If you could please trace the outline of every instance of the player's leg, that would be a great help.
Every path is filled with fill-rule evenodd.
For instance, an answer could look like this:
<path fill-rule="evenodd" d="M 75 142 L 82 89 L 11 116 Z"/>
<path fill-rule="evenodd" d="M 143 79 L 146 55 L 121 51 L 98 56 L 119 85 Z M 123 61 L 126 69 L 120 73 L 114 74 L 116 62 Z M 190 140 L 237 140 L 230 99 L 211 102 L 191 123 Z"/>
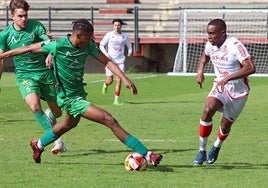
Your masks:
<path fill-rule="evenodd" d="M 119 125 L 118 121 L 108 112 L 103 109 L 100 108 L 93 105 L 90 105 L 82 116 L 87 119 L 93 121 L 100 123 L 104 125 L 109 128 L 118 139 L 127 146 L 133 150 L 134 150 L 143 156 L 150 162 L 154 165 L 157 166 L 162 158 L 162 155 L 158 154 L 155 154 L 149 151 L 148 150 L 140 140 L 135 137 L 131 135 Z"/>
<path fill-rule="evenodd" d="M 57 93 L 55 88 L 56 82 L 53 74 L 51 73 L 53 72 L 48 72 L 46 75 L 42 76 L 42 80 L 39 80 L 39 84 L 41 89 L 41 93 L 44 100 L 47 101 L 47 102 L 49 109 L 46 110 L 45 113 L 49 119 L 53 127 L 56 123 L 56 118 L 60 117 L 62 114 L 62 112 L 60 108 L 57 104 L 56 102 L 57 98 Z M 61 138 L 60 138 L 56 140 L 54 146 L 51 151 L 52 154 L 56 154 L 60 152 L 64 152 L 68 149 L 67 148 Z"/>
<path fill-rule="evenodd" d="M 221 146 L 224 141 L 228 136 L 231 130 L 231 125 L 232 127 L 233 122 L 223 117 L 222 116 L 221 125 L 218 129 L 217 136 L 217 138 L 210 150 L 207 156 L 207 162 L 208 164 L 212 164 L 217 160 Z"/>
<path fill-rule="evenodd" d="M 112 104 L 117 105 L 123 105 L 123 103 L 120 103 L 119 100 L 120 95 L 121 91 L 121 80 L 117 75 L 116 77 L 116 83 L 115 90 L 114 103 Z"/>
<path fill-rule="evenodd" d="M 33 153 L 33 159 L 34 159 L 36 163 L 41 163 L 41 155 L 44 150 L 45 147 L 51 143 L 57 140 L 62 135 L 66 132 L 70 130 L 75 127 L 78 123 L 80 119 L 80 117 L 75 118 L 67 113 L 66 116 L 66 118 L 62 121 L 55 124 L 53 128 L 48 129 L 44 135 L 39 139 L 35 139 L 31 140 L 30 145 L 32 147 Z"/>
<path fill-rule="evenodd" d="M 216 98 L 212 97 L 208 97 L 206 101 L 205 108 L 204 106 L 203 112 L 199 125 L 199 151 L 196 157 L 193 162 L 193 165 L 202 165 L 204 161 L 205 162 L 207 158 L 206 154 L 206 149 L 208 138 L 211 133 L 213 125 L 212 118 L 216 111 L 222 107 L 222 103 Z"/>
<path fill-rule="evenodd" d="M 60 117 L 62 115 L 62 111 L 61 110 L 55 102 L 47 102 L 49 109 L 46 109 L 45 113 L 50 120 L 53 126 L 57 123 L 57 122 L 56 118 Z M 54 142 L 54 146 L 51 150 L 51 153 L 55 155 L 56 154 L 67 151 L 67 149 L 66 145 L 61 138 L 59 138 Z"/>
<path fill-rule="evenodd" d="M 35 118 L 37 122 L 45 131 L 49 129 L 52 125 L 51 123 L 44 112 L 43 111 L 41 107 L 41 104 L 39 96 L 35 93 L 31 93 L 26 96 L 24 100 L 25 100 L 26 103 L 30 108 L 33 113 Z"/>
<path fill-rule="evenodd" d="M 118 99 L 119 99 L 121 92 L 121 80 L 117 75 L 116 77 L 116 83 L 115 90 L 114 103 L 112 104 L 117 105 L 123 105 L 123 103 L 120 103 Z M 121 64 L 117 64 L 119 68 L 122 72 L 125 72 L 125 64 L 123 63 L 119 63 Z"/>
<path fill-rule="evenodd" d="M 113 74 L 106 66 L 105 68 L 106 79 L 105 82 L 103 84 L 102 90 L 102 94 L 104 94 L 104 96 L 107 92 L 109 84 L 110 86 L 113 82 Z"/>
<path fill-rule="evenodd" d="M 38 81 L 40 78 L 40 76 L 36 74 L 37 75 L 33 75 L 29 76 L 25 74 L 23 75 L 16 75 L 16 82 L 19 88 L 21 94 L 25 102 L 29 107 L 33 114 L 37 122 L 45 131 L 51 127 L 52 126 L 49 120 L 43 111 L 41 105 L 40 96 L 42 96 L 41 93 L 41 89 L 39 84 Z"/>
<path fill-rule="evenodd" d="M 223 143 L 227 138 L 231 130 L 231 127 L 236 119 L 237 119 L 239 115 L 242 111 L 244 107 L 247 100 L 247 97 L 242 98 L 238 99 L 233 99 L 229 97 L 222 111 L 222 118 L 220 127 L 218 128 L 217 137 L 217 138 L 209 152 L 207 156 L 207 163 L 209 164 L 213 164 L 218 158 L 219 153 L 222 145 Z"/>

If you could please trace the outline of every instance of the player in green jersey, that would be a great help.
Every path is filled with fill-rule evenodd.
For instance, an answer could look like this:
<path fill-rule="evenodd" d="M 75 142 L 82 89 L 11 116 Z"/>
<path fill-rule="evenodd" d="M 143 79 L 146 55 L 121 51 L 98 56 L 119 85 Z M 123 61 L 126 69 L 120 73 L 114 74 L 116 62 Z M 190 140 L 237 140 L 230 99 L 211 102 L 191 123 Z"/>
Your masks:
<path fill-rule="evenodd" d="M 46 56 L 43 54 L 26 53 L 26 54 L 13 57 L 13 61 L 16 75 L 16 82 L 23 98 L 32 111 L 37 122 L 46 131 L 53 125 L 53 121 L 62 114 L 61 109 L 57 106 L 56 99 L 56 85 L 55 78 L 51 69 L 46 66 Z M 46 33 L 46 29 L 41 23 L 36 20 L 32 20 L 28 19 L 29 4 L 24 0 L 11 0 L 9 6 L 13 23 L 6 27 L 0 34 L 0 54 L 9 49 L 13 49 L 34 43 L 48 40 L 49 38 Z M 50 151 L 54 154 L 65 151 L 66 147 L 60 139 L 55 141 L 55 147 Z M 40 98 L 45 99 L 50 109 L 47 110 L 46 113 L 42 110 Z M 3 67 L 1 64 L 0 72 L 2 73 Z"/>
<path fill-rule="evenodd" d="M 73 30 L 72 34 L 58 40 L 43 42 L 27 46 L 12 50 L 0 55 L 0 59 L 24 53 L 32 52 L 37 53 L 39 52 L 50 53 L 55 57 L 54 66 L 54 71 L 58 84 L 58 90 L 57 101 L 59 106 L 67 112 L 64 120 L 58 123 L 40 139 L 35 139 L 30 142 L 30 144 L 33 150 L 33 157 L 36 163 L 41 163 L 41 155 L 44 150 L 43 148 L 77 125 L 82 117 L 89 120 L 102 124 L 109 128 L 120 141 L 130 148 L 136 151 L 140 154 L 155 166 L 159 164 L 162 158 L 162 154 L 155 154 L 147 149 L 138 139 L 130 134 L 120 126 L 117 120 L 107 111 L 92 104 L 85 99 L 87 94 L 84 89 L 85 83 L 83 83 L 84 67 L 87 56 L 90 55 L 107 67 L 116 75 L 121 78 L 125 86 L 135 95 L 138 93 L 136 87 L 118 67 L 118 66 L 96 48 L 96 45 L 92 38 L 94 30 L 91 24 L 85 19 L 81 19 L 73 22 Z"/>

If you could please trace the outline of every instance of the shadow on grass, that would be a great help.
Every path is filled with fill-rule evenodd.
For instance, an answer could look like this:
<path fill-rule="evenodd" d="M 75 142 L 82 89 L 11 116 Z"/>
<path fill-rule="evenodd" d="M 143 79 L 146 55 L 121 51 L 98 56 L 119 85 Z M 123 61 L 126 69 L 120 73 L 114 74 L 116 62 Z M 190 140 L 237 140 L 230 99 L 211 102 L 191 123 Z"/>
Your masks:
<path fill-rule="evenodd" d="M 20 122 L 33 122 L 36 120 L 32 119 L 8 119 L 0 118 L 0 123 L 5 123 Z"/>
<path fill-rule="evenodd" d="M 94 149 L 90 150 L 86 150 L 88 151 L 82 150 L 76 150 L 75 153 L 66 153 L 60 157 L 70 157 L 81 156 L 85 156 L 97 154 L 97 155 L 101 154 L 101 155 L 105 154 L 122 153 L 129 153 L 133 151 L 129 150 L 97 150 Z M 164 149 L 166 150 L 158 149 L 150 149 L 156 153 L 160 153 L 164 155 L 164 154 L 171 153 L 188 152 L 188 151 L 197 150 L 195 149 L 168 149 L 170 150 Z"/>
<path fill-rule="evenodd" d="M 148 165 L 146 171 L 172 172 L 178 171 L 174 169 L 192 169 L 213 170 L 234 170 L 239 169 L 237 170 L 258 169 L 268 169 L 268 164 L 263 164 L 241 163 L 217 163 L 218 161 L 215 164 L 209 165 L 205 163 L 202 165 L 198 166 L 194 166 L 191 164 L 180 165 L 176 164 L 172 165 L 163 165 L 161 164 L 156 167 L 151 165 Z M 94 150 L 76 150 L 75 153 L 66 153 L 60 156 L 64 158 L 67 157 L 74 157 L 94 155 L 112 154 L 119 153 L 128 153 L 132 151 L 128 150 L 96 150 L 92 149 Z M 113 166 L 123 165 L 123 163 L 116 163 L 111 164 L 97 163 L 96 162 L 92 163 L 91 161 L 85 162 L 72 162 L 68 161 L 70 162 L 44 162 L 44 164 L 54 164 L 56 163 L 60 165 L 62 164 L 65 165 L 71 165 L 75 164 L 80 165 L 88 165 L 101 166 L 105 165 L 109 166 Z M 163 160 L 165 160 L 165 154 L 172 153 L 186 152 L 191 151 L 196 149 L 177 149 L 165 150 L 159 149 L 157 150 L 152 150 L 156 153 L 160 152 L 159 153 L 163 154 Z"/>

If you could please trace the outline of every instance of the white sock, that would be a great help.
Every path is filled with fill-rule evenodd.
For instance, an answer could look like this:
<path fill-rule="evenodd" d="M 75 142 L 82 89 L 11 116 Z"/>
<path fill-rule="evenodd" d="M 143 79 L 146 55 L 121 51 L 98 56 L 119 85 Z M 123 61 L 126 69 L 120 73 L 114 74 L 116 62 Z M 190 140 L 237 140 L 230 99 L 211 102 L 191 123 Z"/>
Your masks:
<path fill-rule="evenodd" d="M 144 156 L 146 160 L 150 162 L 150 157 L 152 153 L 151 151 L 148 151 L 145 156 Z"/>
<path fill-rule="evenodd" d="M 218 137 L 217 139 L 214 143 L 214 147 L 219 148 L 220 148 L 223 142 L 223 140 L 220 140 Z"/>
<path fill-rule="evenodd" d="M 39 149 L 44 149 L 44 148 L 41 143 L 41 141 L 42 140 L 38 139 L 37 145 Z"/>
<path fill-rule="evenodd" d="M 120 96 L 115 95 L 115 97 L 114 101 L 117 101 L 119 97 Z"/>
<path fill-rule="evenodd" d="M 204 151 L 206 151 L 206 147 L 208 139 L 208 137 L 199 137 L 199 140 L 200 144 L 199 142 L 200 147 L 199 150 Z"/>
<path fill-rule="evenodd" d="M 59 139 L 55 140 L 55 144 L 57 144 L 61 143 L 61 138 L 57 138 Z"/>

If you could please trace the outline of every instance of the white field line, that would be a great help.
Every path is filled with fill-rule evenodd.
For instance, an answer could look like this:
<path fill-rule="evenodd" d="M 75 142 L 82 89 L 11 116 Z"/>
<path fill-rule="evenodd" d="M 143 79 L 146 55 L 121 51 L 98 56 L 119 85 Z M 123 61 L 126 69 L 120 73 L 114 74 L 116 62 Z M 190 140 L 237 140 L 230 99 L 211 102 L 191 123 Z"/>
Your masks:
<path fill-rule="evenodd" d="M 151 74 L 153 75 L 148 75 L 135 77 L 130 80 L 132 80 L 143 79 L 155 77 L 158 75 L 154 74 Z M 93 80 L 89 82 L 91 83 L 96 83 L 103 82 L 106 80 L 104 79 L 102 80 Z"/>

